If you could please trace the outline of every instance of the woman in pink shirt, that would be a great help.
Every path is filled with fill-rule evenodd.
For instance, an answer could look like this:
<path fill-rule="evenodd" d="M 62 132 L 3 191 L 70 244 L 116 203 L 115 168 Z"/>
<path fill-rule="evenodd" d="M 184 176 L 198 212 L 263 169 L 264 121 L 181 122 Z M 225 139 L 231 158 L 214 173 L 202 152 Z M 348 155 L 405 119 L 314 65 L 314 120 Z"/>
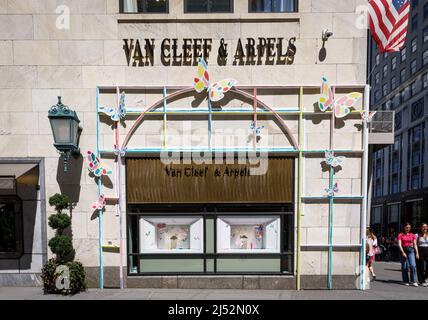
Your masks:
<path fill-rule="evenodd" d="M 415 234 L 411 233 L 411 229 L 412 227 L 410 223 L 406 223 L 403 229 L 403 233 L 398 234 L 398 245 L 401 252 L 402 258 L 401 256 L 402 276 L 404 285 L 409 286 L 411 280 L 412 286 L 418 287 L 416 279 L 416 259 L 419 259 L 419 256 L 417 244 L 417 238 Z M 408 270 L 410 267 L 410 282 L 409 279 Z"/>

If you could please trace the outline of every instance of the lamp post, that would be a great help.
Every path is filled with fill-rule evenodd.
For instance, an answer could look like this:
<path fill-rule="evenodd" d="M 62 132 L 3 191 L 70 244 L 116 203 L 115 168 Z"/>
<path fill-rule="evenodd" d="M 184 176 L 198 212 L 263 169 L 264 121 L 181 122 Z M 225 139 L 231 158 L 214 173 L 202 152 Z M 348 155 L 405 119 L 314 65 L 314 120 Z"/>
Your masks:
<path fill-rule="evenodd" d="M 61 98 L 59 95 L 57 104 L 51 107 L 49 111 L 48 116 L 51 126 L 54 138 L 54 146 L 60 153 L 63 158 L 64 164 L 64 172 L 68 172 L 68 161 L 71 155 L 76 155 L 80 154 L 80 150 L 78 146 L 79 142 L 80 132 L 83 130 L 80 126 L 80 121 L 75 111 L 72 110 L 61 102 Z"/>

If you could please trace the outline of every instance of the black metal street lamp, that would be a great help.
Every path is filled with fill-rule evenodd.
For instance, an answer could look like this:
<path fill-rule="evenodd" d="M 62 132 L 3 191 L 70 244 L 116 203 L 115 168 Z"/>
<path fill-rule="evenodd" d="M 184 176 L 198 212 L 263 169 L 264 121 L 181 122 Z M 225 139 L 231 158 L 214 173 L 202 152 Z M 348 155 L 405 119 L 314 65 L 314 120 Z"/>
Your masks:
<path fill-rule="evenodd" d="M 60 95 L 57 104 L 51 107 L 48 114 L 54 138 L 54 145 L 64 159 L 64 172 L 67 172 L 68 168 L 68 161 L 71 154 L 76 155 L 80 154 L 79 143 L 80 134 L 82 130 L 80 126 L 80 121 L 75 111 L 71 110 L 68 106 L 62 104 Z"/>

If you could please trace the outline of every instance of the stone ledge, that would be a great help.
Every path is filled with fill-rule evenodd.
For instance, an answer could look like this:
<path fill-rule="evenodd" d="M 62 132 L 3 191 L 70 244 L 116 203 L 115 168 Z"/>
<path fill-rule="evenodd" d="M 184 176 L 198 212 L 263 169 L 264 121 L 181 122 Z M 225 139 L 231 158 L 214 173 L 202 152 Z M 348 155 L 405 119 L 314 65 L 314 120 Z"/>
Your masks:
<path fill-rule="evenodd" d="M 211 275 L 189 276 L 184 275 L 152 276 L 127 276 L 125 271 L 124 279 L 125 287 L 130 288 L 172 289 L 227 289 L 264 290 L 296 290 L 296 278 L 293 276 L 280 276 L 274 275 L 270 276 L 262 275 L 221 275 L 215 276 Z M 327 289 L 327 275 L 301 275 L 301 289 L 306 290 L 312 290 Z M 333 289 L 340 290 L 356 290 L 354 275 L 335 275 L 333 278 Z M 119 268 L 115 267 L 104 267 L 104 284 L 106 288 L 119 288 Z M 96 267 L 85 267 L 88 288 L 99 288 L 99 269 Z"/>
<path fill-rule="evenodd" d="M 26 273 L 16 274 L 0 273 L 0 287 L 42 287 L 43 285 L 42 279 L 40 274 L 24 274 Z"/>

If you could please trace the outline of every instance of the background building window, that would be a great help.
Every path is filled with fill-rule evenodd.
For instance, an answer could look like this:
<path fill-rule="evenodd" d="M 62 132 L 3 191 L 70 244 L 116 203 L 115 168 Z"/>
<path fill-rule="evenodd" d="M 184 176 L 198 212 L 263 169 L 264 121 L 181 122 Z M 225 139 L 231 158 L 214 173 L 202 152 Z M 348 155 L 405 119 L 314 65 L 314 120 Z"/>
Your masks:
<path fill-rule="evenodd" d="M 396 70 L 397 64 L 397 57 L 393 57 L 391 61 L 391 66 L 392 70 Z"/>
<path fill-rule="evenodd" d="M 424 43 L 428 41 L 428 27 L 425 27 L 423 31 L 423 41 Z"/>
<path fill-rule="evenodd" d="M 424 161 L 424 129 L 425 125 L 421 124 L 413 128 L 409 131 L 409 140 L 408 165 L 409 169 L 408 188 L 410 190 L 420 189 L 423 185 Z"/>
<path fill-rule="evenodd" d="M 388 75 L 388 65 L 385 65 L 383 68 L 383 78 L 386 79 Z"/>
<path fill-rule="evenodd" d="M 414 59 L 411 63 L 411 68 L 410 66 L 411 71 L 411 75 L 415 74 L 417 71 L 417 61 L 415 60 Z"/>
<path fill-rule="evenodd" d="M 417 38 L 414 38 L 411 43 L 412 54 L 413 53 L 417 51 Z"/>
<path fill-rule="evenodd" d="M 395 130 L 397 131 L 401 129 L 402 127 L 402 114 L 401 112 L 397 112 L 395 115 Z"/>
<path fill-rule="evenodd" d="M 120 11 L 123 13 L 168 13 L 168 0 L 122 0 L 120 3 L 121 6 Z"/>
<path fill-rule="evenodd" d="M 375 74 L 375 83 L 376 85 L 380 83 L 380 73 L 379 72 Z"/>
<path fill-rule="evenodd" d="M 425 73 L 422 78 L 423 83 L 423 87 L 424 89 L 428 87 L 428 73 Z"/>
<path fill-rule="evenodd" d="M 406 69 L 402 69 L 400 73 L 400 78 L 401 82 L 404 82 L 406 78 Z"/>
<path fill-rule="evenodd" d="M 184 0 L 185 9 L 185 13 L 233 13 L 233 0 Z"/>
<path fill-rule="evenodd" d="M 407 58 L 407 49 L 405 46 L 401 51 L 401 61 L 404 62 Z"/>
<path fill-rule="evenodd" d="M 388 84 L 384 84 L 383 87 L 382 92 L 383 90 L 383 96 L 387 96 L 388 92 Z"/>
<path fill-rule="evenodd" d="M 426 49 L 423 53 L 423 66 L 426 66 L 428 63 L 428 49 Z"/>
<path fill-rule="evenodd" d="M 297 10 L 297 1 L 295 0 L 249 0 L 249 11 L 252 12 L 296 12 Z"/>
<path fill-rule="evenodd" d="M 383 194 L 384 172 L 384 149 L 381 149 L 375 153 L 374 164 L 374 173 L 375 175 L 373 193 L 374 191 L 374 197 L 381 197 Z"/>
<path fill-rule="evenodd" d="M 402 156 L 401 152 L 402 148 L 402 140 L 401 136 L 396 136 L 394 141 L 394 145 L 390 146 L 390 193 L 393 194 L 401 192 L 401 187 L 400 189 L 401 182 Z"/>
<path fill-rule="evenodd" d="M 391 233 L 395 233 L 396 237 L 400 231 L 399 225 L 400 223 L 400 204 L 390 204 L 392 205 L 388 205 L 388 218 L 387 235 L 391 237 Z"/>
<path fill-rule="evenodd" d="M 395 76 L 391 78 L 391 90 L 392 90 L 396 89 L 397 85 L 396 77 Z"/>
<path fill-rule="evenodd" d="M 417 83 L 415 80 L 411 85 L 411 96 L 413 97 L 417 92 Z"/>
<path fill-rule="evenodd" d="M 412 122 L 413 122 L 418 120 L 422 118 L 424 114 L 424 103 L 423 98 L 412 104 L 412 118 L 411 116 Z"/>
<path fill-rule="evenodd" d="M 375 234 L 378 235 L 380 234 L 382 226 L 383 207 L 381 206 L 377 206 L 372 208 L 371 220 L 371 226 L 374 231 Z"/>

